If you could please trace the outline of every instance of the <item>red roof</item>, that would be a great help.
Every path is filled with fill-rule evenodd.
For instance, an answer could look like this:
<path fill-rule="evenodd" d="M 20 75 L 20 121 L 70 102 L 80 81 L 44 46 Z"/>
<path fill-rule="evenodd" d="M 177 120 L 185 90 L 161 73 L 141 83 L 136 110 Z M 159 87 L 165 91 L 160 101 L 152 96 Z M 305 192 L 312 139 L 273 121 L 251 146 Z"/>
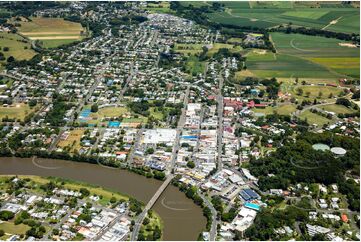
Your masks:
<path fill-rule="evenodd" d="M 266 107 L 268 105 L 264 104 L 254 104 L 254 107 Z"/>
<path fill-rule="evenodd" d="M 254 107 L 255 104 L 253 100 L 251 101 L 246 105 L 250 108 Z"/>
<path fill-rule="evenodd" d="M 341 218 L 343 222 L 348 222 L 348 218 L 346 214 L 342 214 Z"/>

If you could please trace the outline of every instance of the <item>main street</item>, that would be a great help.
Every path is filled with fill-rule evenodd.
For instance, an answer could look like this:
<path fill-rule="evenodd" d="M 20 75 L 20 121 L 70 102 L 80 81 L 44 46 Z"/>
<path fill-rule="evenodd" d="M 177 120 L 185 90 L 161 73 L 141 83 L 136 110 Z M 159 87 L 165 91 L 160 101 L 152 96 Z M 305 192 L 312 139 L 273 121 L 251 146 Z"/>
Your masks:
<path fill-rule="evenodd" d="M 221 73 L 219 75 L 219 82 L 217 98 L 217 104 L 218 124 L 217 143 L 218 156 L 217 161 L 217 169 L 220 170 L 221 170 L 223 166 L 222 161 L 223 145 L 222 141 L 223 137 L 223 97 L 222 92 L 224 79 Z"/>

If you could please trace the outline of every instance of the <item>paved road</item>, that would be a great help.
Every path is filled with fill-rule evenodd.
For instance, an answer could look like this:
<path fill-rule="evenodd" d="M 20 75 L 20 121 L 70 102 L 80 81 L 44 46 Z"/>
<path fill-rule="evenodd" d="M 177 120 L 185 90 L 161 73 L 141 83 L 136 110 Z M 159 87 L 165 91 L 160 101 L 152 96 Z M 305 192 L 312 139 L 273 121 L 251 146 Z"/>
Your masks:
<path fill-rule="evenodd" d="M 169 170 L 170 170 L 171 173 L 175 166 L 177 154 L 179 149 L 180 142 L 180 135 L 184 126 L 186 110 L 188 102 L 190 89 L 190 87 L 188 84 L 183 102 L 184 107 L 182 108 L 182 112 L 178 122 L 176 133 L 176 137 L 174 143 L 172 152 L 171 165 Z"/>
<path fill-rule="evenodd" d="M 219 82 L 217 98 L 217 103 L 218 103 L 217 107 L 218 121 L 218 125 L 217 144 L 218 151 L 217 168 L 219 170 L 221 170 L 223 166 L 222 163 L 223 143 L 222 145 L 223 131 L 223 98 L 222 91 L 224 79 L 223 78 L 220 73 L 219 78 Z"/>
<path fill-rule="evenodd" d="M 199 193 L 199 195 L 203 200 L 206 206 L 211 210 L 212 214 L 212 223 L 210 231 L 210 241 L 215 241 L 217 234 L 217 212 L 210 201 L 203 195 L 205 194 Z"/>
<path fill-rule="evenodd" d="M 127 162 L 128 166 L 131 166 L 133 163 L 134 155 L 136 150 L 138 150 L 140 143 L 143 132 L 144 132 L 144 128 L 140 128 L 142 129 L 139 129 L 136 135 L 136 139 L 133 147 L 130 154 L 128 160 L 127 158 Z"/>
<path fill-rule="evenodd" d="M 167 187 L 173 178 L 175 176 L 171 174 L 167 178 L 159 188 L 147 204 L 144 209 L 142 213 L 139 215 L 137 220 L 133 228 L 133 230 L 131 236 L 131 241 L 136 241 L 141 227 L 143 221 L 148 212 L 153 206 L 157 200 Z"/>

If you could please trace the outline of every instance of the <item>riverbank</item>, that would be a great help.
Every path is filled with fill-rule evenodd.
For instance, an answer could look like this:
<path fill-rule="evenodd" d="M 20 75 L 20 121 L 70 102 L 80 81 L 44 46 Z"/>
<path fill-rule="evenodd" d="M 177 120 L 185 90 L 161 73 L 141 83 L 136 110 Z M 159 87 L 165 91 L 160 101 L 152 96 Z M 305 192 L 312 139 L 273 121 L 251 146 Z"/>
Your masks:
<path fill-rule="evenodd" d="M 0 190 L 2 195 L 0 199 L 3 203 L 5 210 L 1 212 L 1 220 L 6 220 L 0 223 L 1 240 L 10 238 L 15 239 L 33 237 L 40 239 L 53 239 L 66 230 L 63 226 L 73 224 L 73 232 L 78 231 L 74 236 L 66 239 L 89 239 L 84 231 L 89 227 L 83 223 L 92 224 L 93 219 L 97 220 L 98 214 L 102 211 L 106 211 L 105 215 L 111 213 L 117 216 L 102 219 L 105 227 L 100 229 L 95 238 L 100 239 L 105 232 L 115 223 L 119 220 L 128 220 L 128 237 L 132 229 L 136 217 L 144 208 L 144 204 L 131 197 L 126 196 L 118 192 L 108 190 L 98 186 L 82 182 L 56 177 L 44 177 L 32 175 L 7 175 L 0 175 Z M 162 221 L 159 215 L 153 211 L 150 211 L 152 221 L 156 222 L 156 226 L 147 226 L 147 233 L 151 235 L 157 234 L 158 238 L 153 236 L 154 240 L 161 238 L 162 232 L 161 227 Z M 29 209 L 21 209 L 21 207 L 29 207 Z M 65 211 L 59 215 L 59 211 Z M 90 225 L 93 229 L 94 225 Z"/>
<path fill-rule="evenodd" d="M 8 157 L 6 158 L 0 158 L 0 166 L 1 164 L 0 174 L 36 175 L 45 177 L 49 176 L 58 177 L 84 182 L 90 184 L 96 184 L 112 191 L 118 191 L 127 196 L 133 197 L 145 204 L 149 201 L 161 184 L 161 181 L 147 178 L 126 170 L 81 162 L 74 162 L 63 160 L 59 160 L 39 158 L 33 163 L 31 158 Z M 153 208 L 160 216 L 164 224 L 163 236 L 162 239 L 167 240 L 196 240 L 199 233 L 204 230 L 206 224 L 206 220 L 202 213 L 202 209 L 196 205 L 174 186 L 168 186 L 156 203 Z"/>

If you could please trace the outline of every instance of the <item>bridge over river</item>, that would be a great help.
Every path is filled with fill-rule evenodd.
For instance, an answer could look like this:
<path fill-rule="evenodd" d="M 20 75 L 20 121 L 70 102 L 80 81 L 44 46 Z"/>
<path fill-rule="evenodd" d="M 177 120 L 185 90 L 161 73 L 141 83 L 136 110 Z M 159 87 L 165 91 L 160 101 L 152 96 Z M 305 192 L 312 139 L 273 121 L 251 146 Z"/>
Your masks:
<path fill-rule="evenodd" d="M 158 189 L 151 199 L 149 201 L 145 207 L 143 211 L 138 217 L 133 229 L 131 236 L 131 241 L 136 241 L 139 233 L 139 231 L 144 219 L 148 212 L 153 206 L 158 199 L 165 190 L 170 183 L 174 176 L 173 174 L 170 174 L 167 178 Z"/>

